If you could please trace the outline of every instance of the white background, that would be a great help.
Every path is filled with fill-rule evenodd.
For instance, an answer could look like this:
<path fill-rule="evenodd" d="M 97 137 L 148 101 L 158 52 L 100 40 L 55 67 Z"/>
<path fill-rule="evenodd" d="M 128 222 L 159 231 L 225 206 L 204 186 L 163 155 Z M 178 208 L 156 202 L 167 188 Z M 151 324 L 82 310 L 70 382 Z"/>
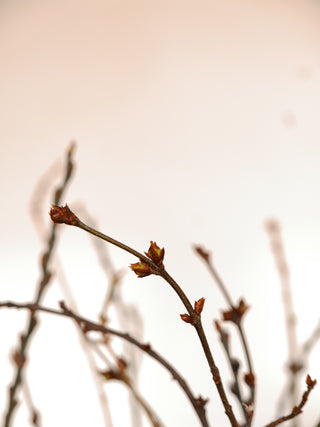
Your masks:
<path fill-rule="evenodd" d="M 320 6 L 318 1 L 158 1 L 2 1 L 0 5 L 0 145 L 1 151 L 0 188 L 2 193 L 0 299 L 31 301 L 39 273 L 39 255 L 43 247 L 30 218 L 30 198 L 40 177 L 54 164 L 49 180 L 54 184 L 61 177 L 64 154 L 71 138 L 77 140 L 76 158 L 77 168 L 65 200 L 76 209 L 81 201 L 98 222 L 100 230 L 144 252 L 152 239 L 166 248 L 166 267 L 192 300 L 205 296 L 204 322 L 213 353 L 228 384 L 229 374 L 218 338 L 211 323 L 226 305 L 200 260 L 192 252 L 191 243 L 202 243 L 213 251 L 215 263 L 235 300 L 243 295 L 251 307 L 245 322 L 258 379 L 256 426 L 272 421 L 278 396 L 285 379 L 284 364 L 287 353 L 283 310 L 278 278 L 263 225 L 266 217 L 277 217 L 283 225 L 283 235 L 290 268 L 300 343 L 307 338 L 319 320 L 320 238 L 319 168 L 320 58 Z M 42 412 L 43 426 L 104 425 L 96 391 L 73 325 L 69 321 L 44 315 L 32 345 L 27 373 L 34 401 Z M 144 320 L 144 338 L 180 369 L 197 394 L 210 398 L 207 414 L 215 426 L 229 426 L 192 328 L 180 321 L 179 314 L 185 311 L 170 288 L 158 278 L 137 279 L 127 270 L 121 290 L 124 300 L 137 306 Z M 87 235 L 77 229 L 65 229 L 60 239 L 58 255 L 82 314 L 95 319 L 107 286 Z M 179 389 L 160 367 L 144 358 L 139 387 L 168 427 L 197 425 L 197 420 Z M 1 339 L 0 366 L 0 415 L 4 411 L 7 387 L 14 374 L 9 355 L 26 320 L 22 312 L 0 310 Z M 115 426 L 131 425 L 126 413 L 126 395 L 118 394 L 119 387 L 105 385 L 111 404 L 119 407 L 112 412 Z M 316 386 L 306 407 L 302 425 L 314 425 L 319 419 L 319 390 Z M 125 268 L 136 259 L 117 249 L 109 249 L 117 268 Z M 46 295 L 45 304 L 55 307 L 63 295 L 56 279 Z M 311 356 L 309 373 L 320 380 L 319 343 Z M 15 426 L 26 426 L 28 414 L 22 403 L 15 420 Z M 48 226 L 49 196 L 43 203 L 43 232 Z"/>

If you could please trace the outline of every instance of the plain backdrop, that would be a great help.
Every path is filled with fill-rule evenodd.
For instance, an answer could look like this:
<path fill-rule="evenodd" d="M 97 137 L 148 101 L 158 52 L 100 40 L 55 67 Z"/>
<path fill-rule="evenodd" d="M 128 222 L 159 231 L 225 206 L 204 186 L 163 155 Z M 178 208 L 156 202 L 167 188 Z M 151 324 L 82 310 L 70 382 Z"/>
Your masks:
<path fill-rule="evenodd" d="M 193 301 L 205 296 L 204 323 L 213 352 L 227 386 L 231 378 L 211 319 L 220 318 L 225 302 L 190 245 L 200 242 L 213 252 L 215 264 L 236 301 L 243 296 L 251 307 L 245 321 L 258 381 L 256 426 L 265 424 L 274 418 L 276 402 L 286 378 L 284 366 L 288 354 L 279 281 L 263 224 L 267 217 L 277 217 L 281 223 L 291 276 L 294 304 L 297 315 L 299 343 L 308 338 L 319 320 L 320 242 L 320 205 L 319 201 L 320 119 L 320 2 L 315 0 L 138 1 L 6 0 L 0 1 L 0 143 L 1 239 L 0 300 L 31 301 L 39 275 L 39 259 L 49 222 L 48 214 L 53 188 L 61 179 L 65 154 L 70 141 L 77 140 L 75 154 L 76 170 L 65 199 L 76 210 L 85 206 L 102 231 L 144 252 L 152 239 L 166 249 L 165 266 Z M 35 404 L 42 413 L 42 426 L 104 426 L 97 393 L 75 329 L 70 321 L 42 315 L 41 324 L 32 342 L 26 373 Z M 144 321 L 143 338 L 177 366 L 197 393 L 209 398 L 208 413 L 213 426 L 229 426 L 192 327 L 180 321 L 179 314 L 186 311 L 171 289 L 158 278 L 137 279 L 127 267 L 135 258 L 112 247 L 109 252 L 116 267 L 126 271 L 121 288 L 123 299 L 130 305 L 135 305 Z M 61 234 L 55 260 L 59 262 L 82 314 L 95 320 L 107 285 L 88 236 L 80 230 L 65 228 Z M 162 368 L 144 356 L 139 379 L 140 390 L 158 412 L 166 426 L 194 427 L 198 422 L 181 391 Z M 0 412 L 2 418 L 9 384 L 14 374 L 10 356 L 25 322 L 25 313 L 1 309 Z M 131 425 L 127 411 L 127 396 L 120 385 L 106 384 L 115 426 Z M 307 403 L 301 425 L 312 426 L 320 419 L 318 385 Z M 41 204 L 41 217 L 35 230 L 30 214 L 34 192 L 42 176 L 46 191 Z M 54 262 L 55 277 L 43 303 L 53 307 L 64 297 Z M 308 373 L 320 380 L 319 343 L 310 357 Z M 27 426 L 28 412 L 22 402 L 13 424 L 18 427 Z M 232 342 L 234 352 L 242 353 L 235 337 Z"/>

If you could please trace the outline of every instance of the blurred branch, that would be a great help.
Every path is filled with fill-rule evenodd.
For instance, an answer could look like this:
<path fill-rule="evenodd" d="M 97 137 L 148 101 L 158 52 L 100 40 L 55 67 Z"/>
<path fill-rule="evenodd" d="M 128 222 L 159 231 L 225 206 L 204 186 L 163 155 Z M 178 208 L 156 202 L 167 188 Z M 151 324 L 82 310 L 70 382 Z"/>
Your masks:
<path fill-rule="evenodd" d="M 248 402 L 244 402 L 239 385 L 238 376 L 238 369 L 235 369 L 235 360 L 231 356 L 226 338 L 226 332 L 222 330 L 218 322 L 215 323 L 220 336 L 220 338 L 226 352 L 234 377 L 234 392 L 240 404 L 246 419 L 247 426 L 250 427 L 252 421 L 255 399 L 255 377 L 253 371 L 253 363 L 246 335 L 242 323 L 243 315 L 249 307 L 245 304 L 243 300 L 240 300 L 238 308 L 234 303 L 225 284 L 220 276 L 211 259 L 210 253 L 202 247 L 194 244 L 194 249 L 198 255 L 202 258 L 215 281 L 218 287 L 225 299 L 230 309 L 230 310 L 223 313 L 224 320 L 228 320 L 235 324 L 238 331 L 245 356 L 248 372 L 245 376 L 245 381 L 250 389 L 250 397 Z"/>
<path fill-rule="evenodd" d="M 281 234 L 281 227 L 279 222 L 275 219 L 268 219 L 265 224 L 265 228 L 270 240 L 271 249 L 274 256 L 275 263 L 277 268 L 282 289 L 282 294 L 286 323 L 286 328 L 288 348 L 288 360 L 287 364 L 290 374 L 288 379 L 289 383 L 285 390 L 280 402 L 285 403 L 288 391 L 291 398 L 291 406 L 296 402 L 298 393 L 297 380 L 297 376 L 303 367 L 303 363 L 298 356 L 298 348 L 296 327 L 297 325 L 297 318 L 293 308 L 293 302 L 290 279 L 290 273 L 286 258 L 284 247 Z"/>
<path fill-rule="evenodd" d="M 30 413 L 30 422 L 32 426 L 39 427 L 41 426 L 40 419 L 40 414 L 38 410 L 34 406 L 29 387 L 28 383 L 25 378 L 22 385 L 22 388 L 26 403 Z"/>
<path fill-rule="evenodd" d="M 91 235 L 90 240 L 92 244 L 103 272 L 104 272 L 108 284 L 103 302 L 100 310 L 99 319 L 103 325 L 107 324 L 109 320 L 108 312 L 110 307 L 114 307 L 118 318 L 121 329 L 133 334 L 136 338 L 140 340 L 143 334 L 143 321 L 137 307 L 124 301 L 121 294 L 122 281 L 124 274 L 124 269 L 117 270 L 109 253 L 109 246 L 105 244 L 102 240 L 98 239 Z M 123 351 L 130 363 L 128 368 L 130 372 L 130 379 L 132 384 L 137 383 L 138 379 L 139 368 L 142 358 L 142 353 L 136 348 L 123 340 Z M 129 403 L 132 423 L 132 427 L 139 427 L 142 425 L 141 414 L 139 404 L 131 392 L 129 395 Z M 93 216 L 89 214 L 88 209 L 82 204 L 77 204 L 77 208 L 81 211 L 81 214 L 92 227 L 97 228 L 97 222 Z M 110 353 L 112 349 L 109 340 L 105 345 Z"/>
<path fill-rule="evenodd" d="M 23 367 L 25 366 L 27 349 L 31 337 L 35 329 L 37 323 L 37 319 L 34 312 L 31 312 L 28 319 L 25 331 L 21 334 L 19 347 L 15 353 L 16 370 L 14 379 L 12 383 L 9 387 L 9 396 L 5 418 L 5 427 L 9 427 L 15 408 L 18 402 L 16 396 L 20 384 L 22 380 Z M 46 243 L 46 248 L 42 256 L 42 266 L 41 276 L 38 283 L 38 286 L 34 300 L 34 304 L 39 304 L 50 281 L 52 274 L 49 269 L 49 264 L 53 251 L 56 238 L 56 228 L 55 224 L 52 224 L 50 233 Z M 71 145 L 67 153 L 67 158 L 64 177 L 61 185 L 55 190 L 54 203 L 59 203 L 61 200 L 71 176 L 74 167 L 72 159 L 72 155 L 74 150 L 74 144 Z"/>
<path fill-rule="evenodd" d="M 144 411 L 152 426 L 155 427 L 164 427 L 163 423 L 161 422 L 159 417 L 144 398 L 141 395 L 137 390 L 130 378 L 127 371 L 127 364 L 124 359 L 115 357 L 117 364 L 117 368 L 109 369 L 105 371 L 100 371 L 100 373 L 107 381 L 114 380 L 122 382 L 131 392 L 137 402 Z"/>
<path fill-rule="evenodd" d="M 80 344 L 87 358 L 91 373 L 96 386 L 102 412 L 104 419 L 105 426 L 108 427 L 112 426 L 112 422 L 108 399 L 104 391 L 103 384 L 100 377 L 97 372 L 97 369 L 94 358 L 91 352 L 90 345 L 86 336 L 78 327 L 77 330 L 79 333 L 79 338 Z M 58 260 L 57 265 L 57 274 L 59 281 L 60 286 L 69 306 L 70 306 L 73 312 L 78 312 L 77 305 L 70 288 L 66 278 L 60 262 Z"/>
<path fill-rule="evenodd" d="M 74 320 L 80 326 L 84 333 L 88 333 L 90 331 L 96 331 L 116 336 L 129 342 L 156 360 L 171 373 L 172 377 L 176 380 L 187 396 L 194 409 L 198 416 L 202 426 L 207 427 L 209 426 L 206 416 L 205 405 L 207 401 L 200 396 L 199 397 L 195 397 L 187 383 L 184 379 L 171 364 L 164 359 L 161 355 L 152 349 L 150 344 L 143 344 L 138 341 L 127 333 L 123 333 L 96 323 L 76 314 L 71 310 L 67 308 L 63 302 L 60 303 L 60 310 L 52 309 L 33 303 L 24 304 L 7 301 L 5 302 L 0 302 L 0 308 L 3 307 L 29 310 L 32 316 L 38 311 L 49 313 L 70 318 Z"/>
<path fill-rule="evenodd" d="M 307 390 L 303 393 L 301 400 L 298 406 L 294 406 L 291 412 L 291 413 L 286 416 L 279 417 L 278 419 L 266 425 L 265 427 L 275 427 L 280 424 L 284 422 L 294 418 L 303 412 L 302 409 L 306 403 L 308 399 L 310 393 L 316 384 L 317 380 L 312 380 L 310 376 L 308 375 L 307 374 L 306 382 L 307 386 Z"/>

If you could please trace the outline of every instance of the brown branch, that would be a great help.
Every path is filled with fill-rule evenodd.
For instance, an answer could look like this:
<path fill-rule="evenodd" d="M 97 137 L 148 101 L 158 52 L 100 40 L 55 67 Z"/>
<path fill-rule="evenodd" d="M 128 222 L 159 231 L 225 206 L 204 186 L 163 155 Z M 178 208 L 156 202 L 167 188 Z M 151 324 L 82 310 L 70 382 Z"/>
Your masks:
<path fill-rule="evenodd" d="M 205 405 L 207 401 L 200 396 L 199 397 L 195 397 L 189 386 L 182 376 L 177 371 L 174 367 L 152 348 L 150 344 L 143 344 L 127 333 L 120 332 L 108 327 L 103 326 L 78 315 L 66 307 L 62 301 L 60 304 L 61 309 L 59 310 L 49 308 L 33 303 L 17 303 L 9 301 L 5 302 L 0 302 L 0 308 L 3 307 L 21 309 L 28 309 L 32 313 L 39 311 L 66 317 L 73 319 L 82 329 L 86 333 L 90 331 L 95 331 L 116 336 L 130 343 L 149 355 L 152 358 L 158 361 L 164 368 L 168 370 L 174 379 L 176 380 L 187 396 L 195 411 L 198 416 L 202 426 L 207 427 L 209 426 L 206 415 Z"/>
<path fill-rule="evenodd" d="M 300 402 L 298 406 L 294 406 L 290 414 L 280 417 L 276 420 L 266 425 L 265 427 L 274 427 L 284 422 L 294 418 L 303 412 L 302 409 L 305 405 L 307 402 L 310 393 L 316 384 L 317 382 L 316 380 L 312 380 L 310 376 L 308 374 L 306 378 L 307 389 L 303 394 Z"/>
<path fill-rule="evenodd" d="M 155 427 L 164 427 L 163 423 L 161 422 L 159 417 L 144 398 L 137 390 L 129 376 L 127 372 L 127 363 L 121 358 L 119 358 L 114 355 L 114 357 L 117 363 L 117 368 L 108 369 L 108 370 L 99 372 L 107 381 L 114 380 L 121 382 L 128 388 L 134 397 L 137 402 L 141 407 L 144 411 L 152 426 Z"/>
<path fill-rule="evenodd" d="M 228 291 L 227 287 L 218 272 L 211 260 L 210 254 L 200 246 L 195 245 L 194 249 L 203 260 L 230 308 L 230 311 L 224 313 L 224 320 L 229 320 L 234 323 L 238 331 L 247 363 L 248 374 L 246 376 L 246 382 L 250 390 L 250 396 L 249 401 L 246 406 L 242 405 L 245 403 L 241 400 L 239 400 L 240 403 L 246 418 L 248 427 L 250 427 L 252 421 L 253 413 L 254 412 L 246 410 L 246 407 L 254 407 L 255 397 L 255 378 L 253 368 L 253 364 L 251 355 L 245 331 L 242 324 L 243 314 L 248 308 L 242 299 L 237 307 L 234 303 L 231 296 Z M 238 384 L 238 379 L 234 370 L 233 374 L 236 385 Z M 236 393 L 238 399 L 242 399 L 241 393 Z M 232 366 L 232 361 L 227 352 L 227 357 L 229 358 L 229 362 Z"/>
<path fill-rule="evenodd" d="M 24 397 L 30 413 L 30 424 L 31 424 L 36 427 L 40 427 L 41 425 L 40 421 L 41 419 L 41 415 L 38 410 L 34 406 L 30 391 L 29 386 L 26 380 L 25 379 L 22 385 L 22 386 Z"/>
<path fill-rule="evenodd" d="M 26 354 L 29 342 L 37 324 L 37 320 L 34 312 L 31 312 L 28 319 L 25 331 L 21 334 L 20 347 L 15 354 L 17 360 L 24 363 L 16 363 L 16 369 L 15 376 L 12 383 L 9 387 L 9 397 L 6 411 L 4 427 L 9 427 L 17 402 L 16 395 L 22 380 L 22 374 L 26 359 Z M 55 224 L 52 224 L 51 231 L 46 244 L 46 248 L 42 257 L 42 266 L 41 276 L 38 283 L 38 286 L 34 300 L 34 304 L 38 304 L 41 302 L 44 292 L 47 288 L 51 278 L 51 273 L 49 269 L 49 262 L 52 255 L 56 238 L 56 228 Z M 54 203 L 59 203 L 71 177 L 74 165 L 73 166 L 72 156 L 74 149 L 74 145 L 72 144 L 67 153 L 67 159 L 64 178 L 61 185 L 56 189 L 54 197 Z"/>
<path fill-rule="evenodd" d="M 248 414 L 243 404 L 244 400 L 242 394 L 239 382 L 239 373 L 240 363 L 237 359 L 232 356 L 230 349 L 230 344 L 229 340 L 230 340 L 228 332 L 223 328 L 221 326 L 219 322 L 215 320 L 214 324 L 219 334 L 221 343 L 225 351 L 228 362 L 233 375 L 234 381 L 232 385 L 231 390 L 235 395 L 241 408 L 246 420 L 248 419 Z"/>
<path fill-rule="evenodd" d="M 282 290 L 282 295 L 285 318 L 288 350 L 288 360 L 287 364 L 289 369 L 289 394 L 291 399 L 292 406 L 297 399 L 298 388 L 297 385 L 297 374 L 303 368 L 303 364 L 298 358 L 298 347 L 296 327 L 297 325 L 297 318 L 293 306 L 293 301 L 291 288 L 290 273 L 289 267 L 287 262 L 283 243 L 281 233 L 281 224 L 275 219 L 268 219 L 265 224 L 265 228 L 270 240 L 270 245 L 278 272 Z"/>
<path fill-rule="evenodd" d="M 94 229 L 83 223 L 70 209 L 67 205 L 62 207 L 54 205 L 50 211 L 51 219 L 56 223 L 62 223 L 78 227 L 87 232 L 116 246 L 125 251 L 137 257 L 141 262 L 132 265 L 131 267 L 139 277 L 144 277 L 151 274 L 155 274 L 161 276 L 173 289 L 177 294 L 188 312 L 190 317 L 190 322 L 195 328 L 199 338 L 212 375 L 213 380 L 225 409 L 225 412 L 229 419 L 232 427 L 237 427 L 239 426 L 225 392 L 218 367 L 215 363 L 201 322 L 201 317 L 192 306 L 189 300 L 181 288 L 165 269 L 162 263 L 162 257 L 158 262 L 150 257 L 146 256 L 132 248 Z"/>
<path fill-rule="evenodd" d="M 91 371 L 92 377 L 95 383 L 98 396 L 100 402 L 101 410 L 103 415 L 105 426 L 109 426 L 112 425 L 112 421 L 111 416 L 108 399 L 104 391 L 103 385 L 100 377 L 97 372 L 97 369 L 93 355 L 87 338 L 83 332 L 77 328 L 77 330 L 79 333 L 79 341 L 82 348 L 86 357 Z M 62 292 L 66 299 L 68 305 L 74 312 L 78 312 L 77 305 L 64 273 L 61 263 L 58 259 L 56 262 L 57 276 Z"/>

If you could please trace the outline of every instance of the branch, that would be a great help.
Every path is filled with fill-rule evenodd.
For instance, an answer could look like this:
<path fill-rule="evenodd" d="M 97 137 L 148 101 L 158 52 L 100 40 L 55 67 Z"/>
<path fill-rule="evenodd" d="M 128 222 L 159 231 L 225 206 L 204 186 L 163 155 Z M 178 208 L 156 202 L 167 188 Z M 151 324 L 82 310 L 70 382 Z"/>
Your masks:
<path fill-rule="evenodd" d="M 298 348 L 296 327 L 297 325 L 297 318 L 293 306 L 293 301 L 291 288 L 289 267 L 287 262 L 283 243 L 281 235 L 281 227 L 279 222 L 275 219 L 270 219 L 265 223 L 265 228 L 269 236 L 271 248 L 277 268 L 282 289 L 283 304 L 284 308 L 286 323 L 286 328 L 288 344 L 288 363 L 289 367 L 293 366 L 291 370 L 292 400 L 294 401 L 296 397 L 296 386 L 297 360 Z"/>
<path fill-rule="evenodd" d="M 84 333 L 91 331 L 95 331 L 116 336 L 128 342 L 137 347 L 142 351 L 146 353 L 151 357 L 159 362 L 164 368 L 168 370 L 174 379 L 176 380 L 187 396 L 198 416 L 202 426 L 207 427 L 209 426 L 208 422 L 206 418 L 205 405 L 207 401 L 200 396 L 199 397 L 195 397 L 187 383 L 184 379 L 170 363 L 164 359 L 161 355 L 151 348 L 151 344 L 144 344 L 140 342 L 127 333 L 123 333 L 108 327 L 103 326 L 78 315 L 71 310 L 67 308 L 63 302 L 60 303 L 61 310 L 48 308 L 34 303 L 17 303 L 9 301 L 4 302 L 0 302 L 0 308 L 3 307 L 29 310 L 32 316 L 35 312 L 39 311 L 66 317 L 73 319 L 81 328 Z"/>
<path fill-rule="evenodd" d="M 17 369 L 11 386 L 9 386 L 9 398 L 5 418 L 5 422 L 4 427 L 9 427 L 12 416 L 17 403 L 16 395 L 22 380 L 22 372 L 25 365 L 27 347 L 31 337 L 35 329 L 37 322 L 36 316 L 31 312 L 28 320 L 27 327 L 20 337 L 20 348 L 15 353 L 15 361 Z M 56 238 L 56 228 L 54 223 L 47 241 L 47 246 L 42 257 L 42 269 L 41 276 L 39 280 L 38 287 L 34 301 L 34 304 L 38 305 L 41 302 L 43 294 L 51 279 L 51 273 L 48 268 L 50 259 L 52 255 Z M 64 178 L 62 184 L 56 189 L 54 197 L 55 203 L 59 203 L 71 177 L 74 166 L 72 160 L 72 156 L 74 149 L 74 145 L 72 144 L 67 153 L 67 159 Z"/>
<path fill-rule="evenodd" d="M 274 427 L 284 422 L 294 418 L 303 412 L 302 409 L 305 405 L 308 399 L 310 393 L 312 389 L 313 389 L 317 382 L 316 380 L 312 380 L 310 376 L 308 374 L 306 378 L 307 389 L 303 394 L 300 402 L 298 406 L 294 406 L 291 412 L 291 413 L 286 416 L 283 416 L 272 422 L 266 425 L 265 427 Z"/>
<path fill-rule="evenodd" d="M 70 209 L 66 204 L 63 208 L 54 204 L 51 209 L 50 214 L 52 221 L 56 223 L 63 223 L 69 225 L 75 226 L 99 238 L 104 240 L 137 257 L 141 261 L 131 265 L 132 270 L 136 273 L 138 277 L 144 277 L 153 274 L 161 276 L 173 289 L 179 297 L 189 314 L 183 314 L 182 319 L 195 327 L 208 363 L 214 383 L 217 389 L 224 407 L 225 412 L 229 419 L 232 427 L 239 427 L 239 426 L 225 392 L 218 367 L 215 363 L 202 325 L 200 313 L 192 306 L 189 300 L 181 288 L 165 269 L 162 261 L 164 254 L 164 249 L 160 250 L 154 242 L 152 242 L 148 252 L 144 255 L 132 248 L 92 228 L 81 221 Z"/>
<path fill-rule="evenodd" d="M 245 415 L 249 427 L 251 423 L 253 415 L 253 410 L 248 408 L 254 408 L 255 396 L 255 376 L 253 372 L 253 363 L 247 339 L 242 323 L 243 315 L 249 307 L 245 304 L 243 300 L 240 300 L 238 308 L 234 303 L 225 284 L 211 260 L 210 254 L 206 250 L 199 246 L 195 245 L 194 249 L 198 254 L 202 258 L 229 306 L 230 310 L 223 313 L 224 320 L 232 321 L 238 330 L 246 360 L 248 372 L 245 376 L 245 380 L 250 390 L 250 398 L 248 403 L 244 407 L 241 394 L 239 389 L 237 372 L 233 369 L 232 369 L 236 387 L 238 388 L 238 392 L 236 394 Z M 232 360 L 227 351 L 227 356 L 232 367 Z"/>

